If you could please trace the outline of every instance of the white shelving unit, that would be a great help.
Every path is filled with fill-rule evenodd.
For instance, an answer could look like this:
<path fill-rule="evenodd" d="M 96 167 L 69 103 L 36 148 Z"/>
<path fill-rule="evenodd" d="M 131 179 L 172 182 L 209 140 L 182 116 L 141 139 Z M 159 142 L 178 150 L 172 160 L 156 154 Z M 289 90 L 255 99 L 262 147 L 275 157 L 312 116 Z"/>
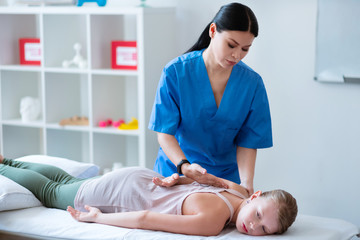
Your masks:
<path fill-rule="evenodd" d="M 175 10 L 171 8 L 134 8 L 62 7 L 1 7 L 0 12 L 0 150 L 7 157 L 14 158 L 31 154 L 44 154 L 97 164 L 103 169 L 112 167 L 113 162 L 120 162 L 125 166 L 137 166 L 152 167 L 158 150 L 156 134 L 147 129 L 150 114 L 161 72 L 166 63 L 175 56 L 174 49 L 174 24 Z M 115 70 L 111 69 L 111 44 L 112 40 L 136 40 L 138 53 L 138 70 L 134 71 Z M 23 37 L 40 38 L 43 51 L 41 66 L 32 66 L 20 65 L 18 39 Z M 19 111 L 20 101 L 25 95 L 41 99 L 42 110 L 41 117 L 36 121 L 29 123 L 22 123 Z M 104 128 L 98 127 L 98 122 L 109 118 L 116 120 L 122 118 L 126 121 L 130 121 L 132 116 L 139 120 L 139 130 L 121 130 L 112 127 Z M 73 45 L 77 42 L 82 45 L 81 53 L 88 61 L 88 69 L 62 68 L 62 61 L 72 59 L 74 55 Z M 60 120 L 76 115 L 89 117 L 89 126 L 59 126 Z"/>

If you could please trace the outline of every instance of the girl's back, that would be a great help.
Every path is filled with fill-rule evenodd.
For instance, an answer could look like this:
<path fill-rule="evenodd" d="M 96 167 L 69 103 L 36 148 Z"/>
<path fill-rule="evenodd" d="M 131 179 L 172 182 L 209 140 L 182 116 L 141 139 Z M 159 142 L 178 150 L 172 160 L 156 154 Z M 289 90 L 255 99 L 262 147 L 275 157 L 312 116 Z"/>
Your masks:
<path fill-rule="evenodd" d="M 213 211 L 214 205 L 218 205 L 227 208 L 228 217 L 232 210 L 231 204 L 226 204 L 226 199 L 222 196 L 227 193 L 219 193 L 230 190 L 199 184 L 195 182 L 185 185 L 178 185 L 168 188 L 155 185 L 152 181 L 152 177 L 163 177 L 155 172 L 146 168 L 132 167 L 111 172 L 101 177 L 88 180 L 80 187 L 75 199 L 75 208 L 84 211 L 84 204 L 99 208 L 103 212 L 124 212 L 146 210 L 162 213 L 177 214 L 177 215 L 186 214 L 193 214 L 197 211 Z"/>

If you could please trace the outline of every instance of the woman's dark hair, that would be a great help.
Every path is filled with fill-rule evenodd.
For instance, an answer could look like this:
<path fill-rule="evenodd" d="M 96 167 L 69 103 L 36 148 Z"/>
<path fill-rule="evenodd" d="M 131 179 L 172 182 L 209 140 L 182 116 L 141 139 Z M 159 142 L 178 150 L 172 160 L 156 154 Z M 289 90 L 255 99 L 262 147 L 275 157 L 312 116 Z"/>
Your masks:
<path fill-rule="evenodd" d="M 209 46 L 211 39 L 209 35 L 209 30 L 211 23 L 215 23 L 216 25 L 217 32 L 228 31 L 242 31 L 246 32 L 248 31 L 254 35 L 254 37 L 258 37 L 258 23 L 255 15 L 252 10 L 248 7 L 242 4 L 238 3 L 229 3 L 229 4 L 222 6 L 214 18 L 206 27 L 195 44 L 189 49 L 186 53 L 193 51 L 200 50 Z"/>

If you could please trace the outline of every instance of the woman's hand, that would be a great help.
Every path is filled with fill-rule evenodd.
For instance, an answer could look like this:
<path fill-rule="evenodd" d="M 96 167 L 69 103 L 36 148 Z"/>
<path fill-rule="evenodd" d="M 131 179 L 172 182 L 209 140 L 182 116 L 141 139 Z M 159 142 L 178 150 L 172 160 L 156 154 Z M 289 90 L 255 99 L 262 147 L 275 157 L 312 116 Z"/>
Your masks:
<path fill-rule="evenodd" d="M 240 186 L 241 186 L 246 189 L 249 195 L 252 195 L 254 193 L 254 189 L 252 185 L 241 182 Z"/>
<path fill-rule="evenodd" d="M 175 173 L 170 176 L 163 179 L 161 179 L 157 177 L 153 177 L 152 182 L 157 185 L 163 187 L 170 187 L 176 185 L 178 182 L 180 177 L 179 176 L 177 173 Z"/>
<path fill-rule="evenodd" d="M 182 169 L 182 173 L 187 177 L 192 179 L 197 182 L 201 184 L 205 184 L 217 187 L 226 188 L 228 188 L 228 186 L 223 179 L 217 177 L 211 174 L 207 173 L 206 169 L 202 168 L 199 164 L 193 163 L 191 164 L 183 164 Z"/>
<path fill-rule="evenodd" d="M 89 212 L 82 212 L 78 210 L 76 210 L 70 206 L 68 206 L 67 210 L 74 219 L 81 222 L 96 222 L 96 219 L 101 212 L 100 210 L 94 207 L 91 207 L 87 205 L 85 205 L 85 209 Z"/>

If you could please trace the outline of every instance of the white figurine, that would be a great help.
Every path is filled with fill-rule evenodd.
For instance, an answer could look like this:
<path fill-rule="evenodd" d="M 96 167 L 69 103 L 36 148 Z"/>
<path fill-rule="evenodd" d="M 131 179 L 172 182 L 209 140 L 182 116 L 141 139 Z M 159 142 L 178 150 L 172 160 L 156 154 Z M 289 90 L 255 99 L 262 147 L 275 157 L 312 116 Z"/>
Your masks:
<path fill-rule="evenodd" d="M 36 98 L 30 97 L 25 97 L 21 99 L 20 106 L 20 111 L 22 122 L 30 122 L 36 120 L 39 116 L 41 111 L 40 100 Z"/>
<path fill-rule="evenodd" d="M 87 63 L 86 59 L 81 56 L 80 51 L 82 47 L 80 43 L 75 43 L 74 45 L 75 55 L 73 59 L 68 61 L 66 59 L 62 64 L 64 68 L 66 68 L 70 67 L 72 65 L 77 65 L 77 67 L 81 69 L 85 69 L 87 67 Z"/>

